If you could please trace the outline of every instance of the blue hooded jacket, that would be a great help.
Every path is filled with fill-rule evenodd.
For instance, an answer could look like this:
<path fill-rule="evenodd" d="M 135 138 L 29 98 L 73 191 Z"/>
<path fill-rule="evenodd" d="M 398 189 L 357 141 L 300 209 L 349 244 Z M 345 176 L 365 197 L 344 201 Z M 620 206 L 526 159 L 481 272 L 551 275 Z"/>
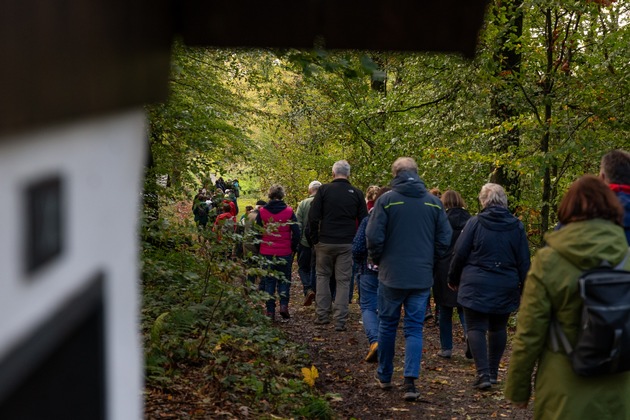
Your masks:
<path fill-rule="evenodd" d="M 618 191 L 616 194 L 623 207 L 624 211 L 623 225 L 627 241 L 630 246 L 630 194 L 624 192 Z"/>
<path fill-rule="evenodd" d="M 530 257 L 527 237 L 522 223 L 505 208 L 492 206 L 485 209 L 468 221 L 455 245 L 455 249 L 448 276 L 448 283 L 458 287 L 458 303 L 462 306 L 482 313 L 497 314 L 510 313 L 518 308 L 521 289 L 530 265 Z"/>
<path fill-rule="evenodd" d="M 391 183 L 392 189 L 379 197 L 375 204 L 366 227 L 367 246 L 369 258 L 379 266 L 379 281 L 387 287 L 401 289 L 424 289 L 432 286 L 434 257 L 444 255 L 449 248 L 452 231 L 441 201 L 427 191 L 423 182 L 414 172 L 400 172 Z"/>

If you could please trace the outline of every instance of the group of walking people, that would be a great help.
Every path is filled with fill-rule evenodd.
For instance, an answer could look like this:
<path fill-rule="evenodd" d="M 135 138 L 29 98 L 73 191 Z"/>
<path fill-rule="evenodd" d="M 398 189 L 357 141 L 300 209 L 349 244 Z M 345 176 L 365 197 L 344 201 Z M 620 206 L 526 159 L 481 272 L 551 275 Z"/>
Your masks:
<path fill-rule="evenodd" d="M 269 203 L 261 209 L 255 221 L 263 228 L 261 254 L 269 258 L 286 279 L 266 289 L 272 295 L 265 310 L 270 317 L 275 316 L 275 285 L 280 293 L 280 314 L 287 319 L 293 253 L 297 252 L 298 272 L 303 285 L 305 306 L 315 304 L 315 325 L 333 324 L 336 332 L 346 331 L 351 278 L 357 274 L 363 325 L 368 343 L 367 362 L 377 362 L 375 381 L 384 391 L 393 388 L 396 333 L 402 317 L 405 342 L 402 391 L 404 400 L 413 401 L 420 396 L 416 383 L 420 374 L 425 316 L 431 291 L 439 311 L 440 357 L 448 359 L 453 356 L 453 315 L 456 310 L 467 340 L 467 356 L 474 359 L 477 375 L 471 386 L 484 391 L 499 383 L 499 365 L 506 348 L 508 319 L 518 309 L 519 313 L 505 389 L 506 399 L 523 408 L 531 397 L 532 375 L 537 365 L 535 418 L 584 418 L 584 412 L 595 418 L 630 418 L 630 373 L 594 378 L 580 378 L 571 369 L 569 359 L 561 350 L 551 350 L 548 340 L 550 319 L 555 317 L 571 341 L 576 341 L 581 305 L 576 281 L 582 271 L 606 261 L 615 267 L 624 261 L 630 241 L 630 153 L 617 149 L 602 157 L 600 176 L 585 175 L 573 183 L 558 206 L 559 226 L 544 237 L 547 245 L 536 253 L 530 267 L 529 243 L 523 223 L 509 211 L 507 193 L 498 183 L 483 184 L 478 196 L 482 211 L 472 217 L 458 191 L 446 190 L 439 198 L 427 189 L 412 157 L 399 157 L 392 165 L 392 180 L 389 186 L 368 188 L 366 196 L 349 182 L 350 164 L 342 160 L 332 165 L 332 182 L 324 184 L 314 180 L 308 187 L 309 197 L 299 203 L 296 213 L 284 203 L 284 189 L 274 185 L 269 191 Z M 630 258 L 622 268 L 630 271 Z"/>

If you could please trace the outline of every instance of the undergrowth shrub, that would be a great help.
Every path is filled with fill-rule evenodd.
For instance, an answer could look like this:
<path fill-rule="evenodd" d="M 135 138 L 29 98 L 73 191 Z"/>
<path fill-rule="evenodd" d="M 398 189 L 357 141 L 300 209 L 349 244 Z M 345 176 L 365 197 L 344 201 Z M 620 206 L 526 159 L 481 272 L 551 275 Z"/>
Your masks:
<path fill-rule="evenodd" d="M 267 273 L 262 260 L 253 258 L 246 265 L 242 259 L 232 258 L 234 246 L 243 240 L 240 234 L 222 234 L 220 240 L 212 230 L 197 231 L 194 226 L 168 223 L 163 219 L 143 224 L 142 236 L 142 276 L 143 296 L 142 323 L 145 345 L 146 381 L 148 386 L 167 390 L 180 380 L 184 371 L 194 369 L 200 381 L 198 389 L 201 399 L 212 397 L 248 407 L 250 413 L 292 416 L 296 414 L 304 418 L 330 418 L 330 408 L 326 400 L 313 394 L 312 389 L 305 385 L 299 374 L 301 367 L 311 364 L 304 349 L 285 339 L 279 330 L 273 327 L 263 310 L 266 293 L 260 292 L 247 276 L 261 276 Z"/>

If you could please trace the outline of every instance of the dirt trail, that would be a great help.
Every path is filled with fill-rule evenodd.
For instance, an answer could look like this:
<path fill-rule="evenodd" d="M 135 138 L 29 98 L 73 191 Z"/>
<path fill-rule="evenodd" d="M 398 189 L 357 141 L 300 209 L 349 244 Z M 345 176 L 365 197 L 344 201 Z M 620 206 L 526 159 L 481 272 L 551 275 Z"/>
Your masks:
<path fill-rule="evenodd" d="M 278 322 L 278 326 L 293 340 L 305 344 L 320 375 L 316 385 L 321 392 L 338 395 L 330 404 L 342 419 L 422 419 L 426 418 L 443 419 L 490 419 L 495 418 L 518 419 L 532 419 L 532 403 L 527 410 L 516 409 L 504 399 L 502 389 L 505 378 L 509 344 L 499 374 L 499 383 L 489 391 L 478 391 L 471 386 L 475 378 L 474 363 L 464 357 L 465 345 L 462 338 L 463 334 L 460 324 L 454 327 L 454 346 L 453 357 L 447 360 L 436 355 L 439 350 L 439 331 L 434 320 L 428 320 L 424 330 L 424 346 L 420 377 L 417 383 L 421 396 L 417 402 L 404 402 L 399 386 L 402 382 L 403 335 L 401 327 L 397 334 L 398 340 L 393 382 L 395 386 L 391 391 L 383 391 L 376 384 L 374 377 L 376 365 L 362 361 L 369 347 L 360 320 L 360 310 L 355 298 L 350 305 L 350 315 L 345 332 L 336 332 L 333 324 L 322 326 L 314 325 L 314 306 L 303 307 L 300 279 L 295 275 L 293 283 L 290 310 L 292 317 L 289 321 Z"/>

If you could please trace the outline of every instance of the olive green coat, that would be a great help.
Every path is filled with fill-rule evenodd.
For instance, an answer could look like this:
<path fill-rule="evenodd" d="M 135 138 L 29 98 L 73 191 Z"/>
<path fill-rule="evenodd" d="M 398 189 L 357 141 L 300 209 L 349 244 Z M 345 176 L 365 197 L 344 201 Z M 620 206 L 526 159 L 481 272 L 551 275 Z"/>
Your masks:
<path fill-rule="evenodd" d="M 553 352 L 548 338 L 551 315 L 555 314 L 569 341 L 574 345 L 577 339 L 581 307 L 577 280 L 582 271 L 598 266 L 604 259 L 617 266 L 624 258 L 628 249 L 623 229 L 610 222 L 599 219 L 572 223 L 546 236 L 548 246 L 539 250 L 535 256 L 526 280 L 517 321 L 517 331 L 513 341 L 505 393 L 506 398 L 515 403 L 527 402 L 531 394 L 531 377 L 536 365 L 534 418 L 543 420 L 564 419 L 630 420 L 630 373 L 585 378 L 575 374 L 564 351 Z M 630 270 L 630 259 L 623 265 L 626 270 Z"/>

